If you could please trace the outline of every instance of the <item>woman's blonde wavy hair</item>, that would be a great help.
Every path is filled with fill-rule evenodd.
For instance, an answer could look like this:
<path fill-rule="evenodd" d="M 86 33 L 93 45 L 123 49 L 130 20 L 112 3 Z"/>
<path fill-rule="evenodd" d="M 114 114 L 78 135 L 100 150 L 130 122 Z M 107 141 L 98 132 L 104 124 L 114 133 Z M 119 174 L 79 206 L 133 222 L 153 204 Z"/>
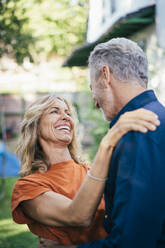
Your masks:
<path fill-rule="evenodd" d="M 40 119 L 43 114 L 49 109 L 56 99 L 60 99 L 60 100 L 65 102 L 70 112 L 74 122 L 75 126 L 73 132 L 73 137 L 71 142 L 68 147 L 72 158 L 75 162 L 86 166 L 88 164 L 80 157 L 81 151 L 80 145 L 77 138 L 76 125 L 78 121 L 76 114 L 71 105 L 67 100 L 56 96 L 53 92 L 52 94 L 48 94 L 40 98 L 31 104 L 28 108 L 25 113 L 24 118 L 21 124 L 20 136 L 18 145 L 17 149 L 17 153 L 20 157 L 21 161 L 20 175 L 23 177 L 31 174 L 35 171 L 39 169 L 46 171 L 49 169 L 50 164 L 44 153 L 40 144 L 38 138 Z"/>

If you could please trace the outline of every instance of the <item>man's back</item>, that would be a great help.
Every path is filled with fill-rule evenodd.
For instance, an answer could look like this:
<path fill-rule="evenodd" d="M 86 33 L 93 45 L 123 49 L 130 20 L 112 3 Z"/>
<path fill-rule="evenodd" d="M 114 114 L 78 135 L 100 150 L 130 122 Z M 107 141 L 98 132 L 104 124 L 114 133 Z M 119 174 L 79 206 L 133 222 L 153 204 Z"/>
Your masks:
<path fill-rule="evenodd" d="M 165 107 L 160 104 L 155 96 L 152 90 L 144 92 L 133 99 L 121 110 L 111 123 L 111 126 L 113 126 L 122 113 L 139 108 L 145 108 L 151 110 L 156 113 L 159 117 L 161 124 L 156 131 L 152 132 L 150 131 L 144 134 L 137 132 L 130 132 L 121 139 L 115 149 L 111 161 L 111 166 L 109 172 L 109 177 L 106 184 L 105 191 L 105 199 L 106 211 L 104 225 L 108 235 L 105 239 L 89 243 L 79 246 L 81 248 L 165 248 L 165 175 Z"/>
<path fill-rule="evenodd" d="M 156 247 L 165 247 L 165 182 L 164 178 L 165 172 L 165 109 L 157 100 L 152 91 L 146 91 L 135 98 L 127 104 L 115 118 L 112 122 L 112 126 L 122 113 L 141 107 L 151 110 L 156 113 L 159 117 L 161 124 L 155 132 L 149 132 L 145 134 L 134 132 L 130 132 L 121 139 L 114 152 L 111 162 L 111 166 L 108 179 L 105 190 L 106 211 L 105 220 L 105 228 L 111 238 L 110 238 L 108 247 L 139 247 L 143 247 L 147 248 Z"/>

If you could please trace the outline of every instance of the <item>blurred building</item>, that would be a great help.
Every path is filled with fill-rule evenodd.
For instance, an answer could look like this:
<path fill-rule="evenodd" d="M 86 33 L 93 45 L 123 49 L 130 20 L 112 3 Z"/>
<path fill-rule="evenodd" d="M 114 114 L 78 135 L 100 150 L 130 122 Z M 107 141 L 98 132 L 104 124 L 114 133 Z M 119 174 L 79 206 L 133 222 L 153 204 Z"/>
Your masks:
<path fill-rule="evenodd" d="M 89 15 L 86 41 L 83 45 L 75 50 L 67 59 L 64 64 L 64 66 L 87 66 L 87 63 L 90 52 L 98 43 L 105 42 L 116 37 L 127 37 L 137 42 L 143 49 L 147 55 L 149 63 L 149 74 L 150 78 L 149 87 L 154 88 L 160 100 L 165 104 L 165 53 L 165 27 L 165 18 L 164 14 L 165 4 L 165 0 L 127 0 L 123 1 L 119 0 L 89 0 Z"/>
<path fill-rule="evenodd" d="M 121 28 L 121 31 L 118 33 L 122 32 L 122 29 L 129 29 L 124 31 L 126 32 L 125 36 L 131 34 L 141 29 L 143 24 L 145 26 L 153 22 L 153 9 L 155 1 L 151 0 L 127 0 L 123 1 L 119 0 L 90 0 L 90 7 L 88 27 L 87 36 L 87 42 L 91 43 L 92 42 L 97 42 L 97 40 L 104 36 L 114 32 L 114 28 L 117 26 Z M 123 25 L 120 27 L 121 23 Z"/>

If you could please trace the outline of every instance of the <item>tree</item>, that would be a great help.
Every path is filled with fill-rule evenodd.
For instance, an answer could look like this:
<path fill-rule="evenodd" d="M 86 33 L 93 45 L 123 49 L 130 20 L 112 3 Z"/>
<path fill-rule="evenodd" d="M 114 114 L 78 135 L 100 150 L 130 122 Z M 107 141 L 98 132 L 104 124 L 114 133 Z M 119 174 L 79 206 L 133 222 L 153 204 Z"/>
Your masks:
<path fill-rule="evenodd" d="M 20 64 L 22 62 L 24 57 L 27 56 L 32 60 L 31 53 L 30 55 L 29 49 L 29 45 L 34 42 L 32 35 L 27 30 L 26 33 L 23 29 L 24 25 L 28 22 L 28 18 L 24 16 L 26 10 L 25 9 L 22 5 L 21 1 L 19 0 L 12 0 L 14 1 L 6 0 L 1 0 L 0 3 L 0 55 L 1 57 L 4 53 L 5 54 L 13 55 Z"/>
<path fill-rule="evenodd" d="M 31 61 L 39 61 L 41 56 L 48 59 L 53 54 L 65 56 L 76 46 L 81 45 L 85 38 L 86 25 L 88 10 L 88 0 L 30 0 L 26 1 L 22 0 L 1 0 L 0 5 L 0 56 L 7 53 L 12 55 L 16 58 L 17 62 L 22 63 L 25 57 L 29 57 Z"/>

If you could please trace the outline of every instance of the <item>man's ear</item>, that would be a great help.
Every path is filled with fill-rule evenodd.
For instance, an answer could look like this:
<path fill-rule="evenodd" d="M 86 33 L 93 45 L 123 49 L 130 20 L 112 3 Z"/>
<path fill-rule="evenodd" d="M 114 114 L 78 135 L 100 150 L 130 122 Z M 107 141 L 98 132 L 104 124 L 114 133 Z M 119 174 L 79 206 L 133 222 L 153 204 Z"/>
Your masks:
<path fill-rule="evenodd" d="M 111 76 L 112 73 L 107 65 L 103 65 L 101 69 L 102 77 L 104 81 L 104 85 L 105 83 L 107 87 L 111 82 L 111 80 L 112 74 Z"/>

